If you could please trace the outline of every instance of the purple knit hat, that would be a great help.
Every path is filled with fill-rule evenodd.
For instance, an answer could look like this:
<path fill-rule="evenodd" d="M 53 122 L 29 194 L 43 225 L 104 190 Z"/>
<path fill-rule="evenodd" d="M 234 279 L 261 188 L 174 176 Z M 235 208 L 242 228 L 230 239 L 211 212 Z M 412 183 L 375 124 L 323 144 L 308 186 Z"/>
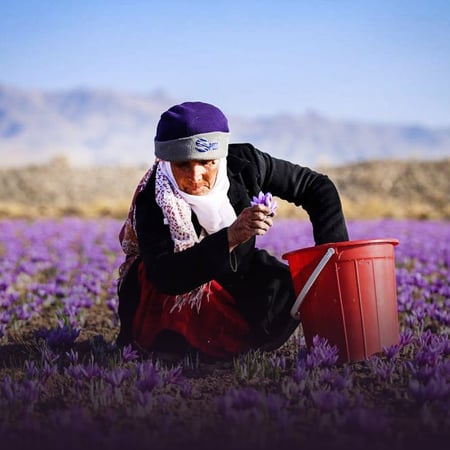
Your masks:
<path fill-rule="evenodd" d="M 227 156 L 229 137 L 228 121 L 224 114 L 216 107 L 210 104 L 199 102 L 187 102 L 174 106 L 162 114 L 158 125 L 155 140 L 155 154 L 157 158 L 167 161 L 202 160 L 220 159 Z"/>

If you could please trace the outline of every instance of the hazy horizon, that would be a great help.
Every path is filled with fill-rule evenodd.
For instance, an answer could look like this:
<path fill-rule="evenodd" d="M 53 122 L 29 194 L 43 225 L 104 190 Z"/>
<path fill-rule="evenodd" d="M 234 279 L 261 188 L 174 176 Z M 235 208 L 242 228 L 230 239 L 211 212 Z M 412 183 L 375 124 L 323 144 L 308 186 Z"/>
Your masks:
<path fill-rule="evenodd" d="M 450 2 L 442 0 L 381 0 L 377 2 L 361 2 L 356 0 L 276 1 L 184 1 L 179 0 L 126 2 L 98 0 L 73 2 L 54 2 L 50 0 L 7 0 L 0 3 L 0 83 L 19 88 L 57 91 L 84 88 L 102 89 L 141 94 L 163 91 L 175 99 L 208 101 L 216 104 L 229 114 L 251 117 L 285 114 L 300 115 L 312 111 L 333 119 L 391 123 L 409 123 L 435 127 L 450 126 Z"/>

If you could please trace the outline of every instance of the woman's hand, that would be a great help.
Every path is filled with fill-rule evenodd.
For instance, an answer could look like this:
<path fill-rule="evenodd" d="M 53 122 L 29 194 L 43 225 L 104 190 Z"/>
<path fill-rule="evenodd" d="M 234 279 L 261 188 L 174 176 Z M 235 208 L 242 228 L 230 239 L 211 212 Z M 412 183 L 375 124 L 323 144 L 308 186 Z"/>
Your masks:
<path fill-rule="evenodd" d="M 231 251 L 238 245 L 257 235 L 264 235 L 270 228 L 273 224 L 272 214 L 270 208 L 262 204 L 246 208 L 245 208 L 228 228 L 228 239 L 230 251 Z"/>

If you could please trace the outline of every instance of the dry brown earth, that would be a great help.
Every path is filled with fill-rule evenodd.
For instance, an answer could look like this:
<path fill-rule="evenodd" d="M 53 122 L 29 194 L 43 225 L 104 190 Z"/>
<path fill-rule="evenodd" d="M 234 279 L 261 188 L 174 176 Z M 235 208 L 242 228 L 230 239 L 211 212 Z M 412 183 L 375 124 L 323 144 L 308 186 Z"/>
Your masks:
<path fill-rule="evenodd" d="M 0 217 L 30 217 L 74 215 L 85 217 L 94 217 L 107 216 L 120 218 L 125 216 L 135 187 L 146 170 L 146 167 L 102 167 L 78 168 L 69 166 L 63 159 L 55 159 L 50 164 L 18 168 L 0 169 Z M 329 175 L 335 182 L 342 196 L 346 216 L 351 219 L 387 217 L 425 219 L 450 219 L 450 158 L 437 161 L 391 160 L 366 162 L 339 167 L 323 168 L 318 170 Z M 280 216 L 306 218 L 304 212 L 282 201 L 280 209 Z"/>

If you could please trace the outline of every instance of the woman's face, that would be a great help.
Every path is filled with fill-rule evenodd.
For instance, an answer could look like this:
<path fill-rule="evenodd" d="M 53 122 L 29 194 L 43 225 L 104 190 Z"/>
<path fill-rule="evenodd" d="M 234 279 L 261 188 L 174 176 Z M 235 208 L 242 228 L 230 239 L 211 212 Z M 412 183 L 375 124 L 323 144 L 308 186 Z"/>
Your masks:
<path fill-rule="evenodd" d="M 216 179 L 219 166 L 219 159 L 214 160 L 195 160 L 171 162 L 171 168 L 175 179 L 180 189 L 186 193 L 192 195 L 207 195 L 214 186 Z"/>

